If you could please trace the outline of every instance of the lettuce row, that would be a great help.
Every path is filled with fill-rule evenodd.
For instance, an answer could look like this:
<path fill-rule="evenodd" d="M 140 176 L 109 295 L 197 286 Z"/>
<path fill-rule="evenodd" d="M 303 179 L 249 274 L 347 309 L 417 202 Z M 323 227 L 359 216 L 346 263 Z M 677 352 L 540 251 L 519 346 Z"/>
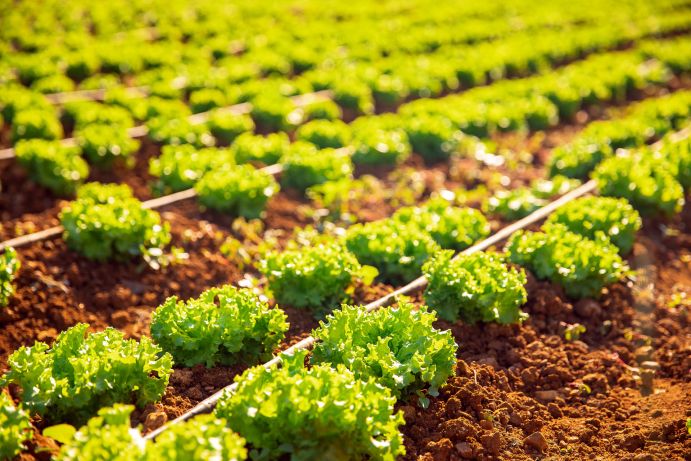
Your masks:
<path fill-rule="evenodd" d="M 560 146 L 553 151 L 549 161 L 550 175 L 560 174 L 572 177 L 584 177 L 604 161 L 613 158 L 617 149 L 639 147 L 674 130 L 681 128 L 691 112 L 691 91 L 680 91 L 666 96 L 642 101 L 631 108 L 625 117 L 618 119 L 592 122 L 570 143 Z"/>

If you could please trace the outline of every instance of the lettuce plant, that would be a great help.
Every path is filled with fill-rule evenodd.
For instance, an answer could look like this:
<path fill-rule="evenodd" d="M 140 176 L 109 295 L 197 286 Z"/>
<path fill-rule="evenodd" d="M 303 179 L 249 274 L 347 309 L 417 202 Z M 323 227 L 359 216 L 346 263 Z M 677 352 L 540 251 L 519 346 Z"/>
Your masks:
<path fill-rule="evenodd" d="M 250 116 L 245 114 L 239 115 L 218 110 L 212 112 L 208 121 L 208 127 L 215 138 L 224 143 L 229 144 L 233 142 L 236 138 L 244 133 L 250 133 L 254 131 L 255 127 L 254 122 Z"/>
<path fill-rule="evenodd" d="M 50 113 L 53 111 L 53 107 L 44 96 L 35 92 L 29 90 L 24 87 L 15 85 L 6 85 L 0 95 L 0 113 L 7 123 L 13 122 L 14 118 L 18 113 L 29 110 L 39 110 Z"/>
<path fill-rule="evenodd" d="M 391 127 L 380 127 L 375 123 L 371 125 L 364 124 L 353 130 L 353 145 L 355 150 L 352 159 L 355 164 L 368 165 L 393 165 L 400 164 L 410 156 L 412 149 L 407 135 L 404 129 Z"/>
<path fill-rule="evenodd" d="M 575 141 L 556 147 L 553 151 L 549 161 L 550 175 L 563 175 L 574 178 L 583 178 L 601 162 L 606 158 L 610 158 L 613 154 L 613 150 L 609 144 L 601 144 L 594 140 L 583 138 L 577 138 Z"/>
<path fill-rule="evenodd" d="M 441 331 L 432 327 L 437 315 L 428 311 L 426 306 L 417 307 L 410 302 L 399 301 L 396 305 L 369 313 L 361 306 L 344 306 L 327 317 L 313 333 L 314 338 L 318 341 L 314 347 L 311 360 L 312 364 L 328 364 L 334 367 L 340 364 L 351 370 L 357 379 L 366 380 L 373 378 L 382 385 L 390 389 L 393 395 L 399 398 L 429 387 L 430 394 L 436 395 L 438 389 L 454 374 L 457 346 L 450 331 Z"/>
<path fill-rule="evenodd" d="M 570 231 L 562 224 L 544 225 L 541 232 L 520 231 L 513 235 L 507 245 L 507 251 L 511 262 L 528 268 L 540 279 L 547 279 L 562 286 L 568 296 L 575 298 L 598 297 L 603 288 L 624 278 L 628 273 L 628 267 L 619 255 L 618 248 L 609 242 L 604 233 L 596 231 L 596 239 L 592 240 L 588 238 Z"/>
<path fill-rule="evenodd" d="M 371 88 L 365 83 L 357 79 L 349 78 L 338 78 L 331 86 L 333 93 L 333 100 L 341 107 L 359 114 L 371 114 L 374 110 L 374 98 Z"/>
<path fill-rule="evenodd" d="M 639 214 L 626 199 L 607 197 L 596 197 L 592 196 L 576 199 L 557 210 L 548 218 L 547 223 L 557 223 L 565 225 L 570 231 L 587 237 L 592 240 L 598 238 L 600 231 L 615 245 L 619 248 L 622 254 L 627 254 L 632 248 L 636 233 L 642 227 L 642 221 Z"/>
<path fill-rule="evenodd" d="M 303 114 L 301 110 L 296 108 L 295 104 L 290 98 L 263 93 L 252 99 L 251 115 L 258 126 L 274 131 L 282 131 L 289 130 L 300 124 L 303 118 Z"/>
<path fill-rule="evenodd" d="M 66 64 L 65 72 L 68 77 L 76 81 L 81 81 L 92 75 L 97 74 L 100 66 L 100 61 L 96 53 L 88 49 L 83 49 L 70 53 L 65 56 Z"/>
<path fill-rule="evenodd" d="M 443 248 L 462 250 L 470 246 L 477 241 L 489 235 L 490 229 L 489 223 L 480 211 L 470 208 L 452 207 L 449 202 L 441 198 L 436 198 L 419 207 L 405 207 L 396 211 L 391 219 L 414 226 L 430 234 L 439 245 Z"/>
<path fill-rule="evenodd" d="M 208 368 L 217 364 L 230 365 L 237 363 L 247 363 L 252 364 L 260 360 L 269 360 L 274 350 L 282 340 L 288 327 L 285 314 L 278 308 L 272 309 L 249 290 L 236 288 L 228 285 L 222 287 L 205 290 L 198 298 L 183 302 L 174 296 L 167 299 L 152 315 L 151 334 L 156 343 L 173 356 L 175 363 L 190 367 L 199 364 L 205 364 Z"/>
<path fill-rule="evenodd" d="M 53 427 L 62 428 L 63 434 L 59 434 L 63 444 L 57 456 L 55 461 L 143 461 L 145 443 L 139 432 L 130 428 L 130 415 L 134 407 L 130 405 L 116 404 L 99 409 L 97 415 L 89 419 L 87 423 L 76 431 L 73 427 L 63 426 L 53 426 L 46 429 L 43 434 L 54 435 Z"/>
<path fill-rule="evenodd" d="M 339 303 L 348 299 L 358 278 L 369 283 L 373 278 L 371 268 L 363 268 L 353 254 L 347 251 L 342 245 L 334 243 L 326 243 L 313 246 L 268 253 L 261 262 L 260 270 L 267 278 L 269 289 L 278 303 L 300 308 L 308 308 L 320 312 L 329 311 Z"/>
<path fill-rule="evenodd" d="M 222 90 L 211 88 L 204 88 L 191 92 L 189 98 L 189 102 L 192 112 L 195 113 L 205 112 L 220 107 L 225 106 L 228 102 L 227 96 Z"/>
<path fill-rule="evenodd" d="M 227 461 L 242 461 L 246 459 L 247 453 L 244 440 L 227 428 L 226 421 L 207 415 L 199 415 L 187 421 L 173 425 L 151 442 L 144 441 L 139 430 L 130 428 L 130 416 L 134 407 L 130 405 L 118 404 L 98 410 L 98 415 L 92 418 L 78 430 L 68 426 L 59 427 L 63 444 L 55 461 L 151 461 L 163 459 L 174 461 L 203 461 L 215 459 Z M 43 432 L 50 435 L 56 432 L 51 430 L 54 426 Z"/>
<path fill-rule="evenodd" d="M 309 142 L 321 149 L 328 148 L 340 148 L 348 145 L 351 138 L 351 131 L 349 126 L 340 120 L 313 120 L 299 127 L 296 131 L 296 139 Z"/>
<path fill-rule="evenodd" d="M 8 305 L 9 299 L 15 294 L 15 289 L 13 282 L 21 266 L 20 260 L 18 259 L 16 250 L 9 246 L 0 256 L 0 307 L 4 307 Z"/>
<path fill-rule="evenodd" d="M 254 161 L 267 165 L 278 163 L 290 147 L 290 141 L 286 133 L 281 132 L 277 133 L 272 133 L 265 136 L 248 133 L 244 133 L 238 136 L 231 145 L 231 151 L 237 163 L 246 163 Z"/>
<path fill-rule="evenodd" d="M 92 164 L 105 168 L 109 168 L 115 161 L 122 160 L 125 165 L 129 166 L 133 166 L 134 162 L 133 154 L 139 150 L 140 142 L 129 137 L 126 128 L 113 125 L 107 125 L 98 123 L 85 126 L 75 133 L 78 145 L 81 147 L 83 153 Z"/>
<path fill-rule="evenodd" d="M 64 237 L 69 247 L 88 258 L 101 261 L 113 259 L 126 259 L 141 255 L 155 263 L 162 255 L 163 249 L 171 240 L 169 225 L 161 223 L 160 215 L 155 211 L 143 208 L 141 202 L 132 196 L 132 190 L 125 185 L 90 183 L 78 189 L 76 200 L 69 203 L 60 213 L 60 221 L 64 228 Z"/>
<path fill-rule="evenodd" d="M 283 169 L 281 181 L 284 186 L 304 191 L 309 187 L 329 181 L 351 176 L 353 167 L 350 157 L 346 152 L 332 149 L 325 149 L 319 150 L 312 144 L 303 141 L 299 141 L 292 144 L 283 161 Z"/>
<path fill-rule="evenodd" d="M 227 421 L 210 415 L 199 415 L 186 422 L 174 425 L 157 437 L 154 443 L 149 443 L 146 447 L 144 461 L 157 461 L 163 459 L 171 461 L 206 461 L 210 460 L 241 461 L 247 459 L 247 451 L 244 439 L 227 427 Z"/>
<path fill-rule="evenodd" d="M 684 203 L 684 191 L 682 186 L 677 180 L 673 172 L 665 162 L 656 162 L 643 153 L 624 152 L 601 163 L 593 173 L 593 177 L 598 183 L 600 195 L 625 198 L 643 215 L 648 216 L 658 214 L 671 216 L 680 211 Z"/>
<path fill-rule="evenodd" d="M 63 117 L 66 121 L 74 124 L 75 129 L 79 130 L 89 125 L 96 124 L 115 126 L 123 128 L 129 128 L 134 125 L 134 121 L 129 111 L 121 107 L 113 105 L 106 105 L 90 101 L 80 101 L 76 102 L 65 104 Z"/>
<path fill-rule="evenodd" d="M 334 120 L 342 118 L 342 111 L 339 105 L 330 99 L 328 100 L 315 101 L 302 107 L 305 120 Z"/>
<path fill-rule="evenodd" d="M 407 120 L 405 128 L 412 147 L 413 151 L 423 156 L 426 161 L 433 162 L 447 160 L 456 150 L 460 143 L 463 134 L 447 119 L 443 117 L 422 114 Z"/>
<path fill-rule="evenodd" d="M 33 180 L 49 189 L 59 196 L 72 196 L 77 189 L 87 178 L 89 174 L 89 167 L 87 163 L 80 155 L 80 148 L 64 146 L 58 141 L 52 141 L 40 139 L 21 140 L 16 146 L 15 151 L 17 160 L 28 173 Z"/>
<path fill-rule="evenodd" d="M 154 190 L 158 193 L 164 193 L 175 192 L 191 188 L 202 178 L 204 174 L 216 168 L 234 164 L 233 156 L 230 150 L 221 148 L 205 148 L 199 149 L 189 144 L 169 145 L 162 147 L 160 156 L 150 160 L 149 167 L 149 173 L 158 179 L 154 186 Z"/>
<path fill-rule="evenodd" d="M 668 164 L 668 167 L 677 179 L 684 189 L 688 190 L 691 186 L 691 139 L 687 138 L 675 142 L 670 140 L 664 143 L 657 153 L 656 157 L 661 158 Z"/>
<path fill-rule="evenodd" d="M 13 459 L 21 450 L 25 448 L 24 443 L 32 438 L 30 419 L 28 413 L 22 409 L 15 406 L 14 403 L 8 394 L 4 392 L 0 392 L 0 459 L 5 460 Z"/>
<path fill-rule="evenodd" d="M 215 412 L 216 416 L 226 419 L 253 448 L 250 454 L 253 459 L 279 459 L 287 455 L 294 461 L 325 459 L 336 461 L 347 461 L 357 459 L 369 459 L 373 461 L 393 461 L 404 452 L 402 436 L 397 428 L 404 423 L 402 412 L 394 413 L 395 400 L 390 391 L 371 379 L 367 381 L 356 379 L 352 372 L 340 365 L 334 369 L 325 365 L 316 365 L 307 370 L 304 366 L 306 351 L 300 351 L 291 356 L 283 354 L 281 368 L 268 370 L 262 366 L 251 368 L 237 378 L 238 387 L 235 393 L 226 393 L 218 403 Z"/>
<path fill-rule="evenodd" d="M 63 137 L 63 130 L 59 120 L 55 113 L 42 109 L 27 109 L 16 113 L 12 121 L 12 142 L 16 143 L 21 140 L 26 139 L 37 139 L 56 140 Z"/>
<path fill-rule="evenodd" d="M 209 208 L 252 219 L 260 217 L 268 200 L 281 188 L 272 175 L 250 165 L 236 165 L 223 168 L 217 168 L 205 174 L 194 186 L 201 204 Z"/>
<path fill-rule="evenodd" d="M 380 74 L 372 83 L 372 90 L 375 100 L 379 103 L 390 107 L 401 103 L 409 95 L 409 91 L 403 78 L 396 75 L 384 74 Z"/>
<path fill-rule="evenodd" d="M 157 126 L 162 124 L 164 120 L 183 119 L 191 115 L 189 107 L 183 102 L 179 100 L 170 100 L 154 96 L 150 96 L 140 101 L 142 103 L 141 114 L 141 119 L 147 121 L 157 119 L 159 120 L 152 122 Z"/>
<path fill-rule="evenodd" d="M 509 266 L 500 254 L 485 252 L 478 252 L 453 258 L 453 251 L 445 250 L 436 254 L 423 265 L 423 271 L 429 282 L 424 294 L 425 302 L 445 320 L 454 322 L 460 319 L 469 323 L 481 322 L 518 323 L 528 316 L 519 309 L 528 300 L 525 288 L 526 276 L 523 270 Z"/>
<path fill-rule="evenodd" d="M 74 91 L 75 85 L 73 81 L 67 76 L 60 74 L 55 74 L 50 76 L 39 79 L 32 83 L 31 89 L 37 92 L 45 94 Z"/>
<path fill-rule="evenodd" d="M 346 248 L 355 255 L 360 263 L 373 266 L 378 270 L 382 280 L 390 283 L 407 282 L 412 280 L 421 274 L 421 267 L 425 260 L 440 249 L 438 245 L 430 234 L 411 224 L 404 224 L 392 219 L 387 219 L 363 224 L 357 224 L 350 227 L 346 233 Z"/>
<path fill-rule="evenodd" d="M 48 420 L 80 422 L 95 414 L 101 407 L 114 404 L 135 402 L 140 407 L 159 400 L 165 391 L 172 369 L 172 357 L 144 337 L 139 341 L 124 338 L 123 333 L 112 328 L 96 333 L 87 333 L 88 324 L 78 324 L 59 334 L 52 347 L 40 341 L 29 347 L 23 346 L 10 355 L 8 362 L 9 371 L 2 378 L 2 384 L 15 384 L 20 387 L 23 404 L 27 409 L 45 416 Z"/>
<path fill-rule="evenodd" d="M 215 139 L 205 124 L 194 124 L 185 118 L 176 118 L 170 119 L 163 117 L 156 117 L 151 119 L 147 122 L 148 136 L 155 142 L 164 145 L 176 145 L 189 144 L 199 148 L 213 146 L 215 143 Z"/>
<path fill-rule="evenodd" d="M 529 187 L 524 187 L 497 191 L 493 196 L 488 198 L 483 204 L 483 208 L 486 212 L 496 214 L 507 220 L 515 220 L 520 219 L 530 214 L 540 208 L 548 204 L 550 199 L 555 196 L 564 194 L 570 190 L 580 185 L 580 181 L 558 175 L 548 180 L 542 179 L 534 180 Z"/>

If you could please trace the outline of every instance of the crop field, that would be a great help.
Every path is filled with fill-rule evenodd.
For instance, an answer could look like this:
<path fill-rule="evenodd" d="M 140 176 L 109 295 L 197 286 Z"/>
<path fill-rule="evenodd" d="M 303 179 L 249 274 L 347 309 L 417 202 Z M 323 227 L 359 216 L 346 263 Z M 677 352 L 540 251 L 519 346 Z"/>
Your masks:
<path fill-rule="evenodd" d="M 429 0 L 276 1 L 96 0 L 0 1 L 0 460 L 45 461 L 328 461 L 591 460 L 671 461 L 691 459 L 691 0 L 506 0 L 433 2 Z"/>

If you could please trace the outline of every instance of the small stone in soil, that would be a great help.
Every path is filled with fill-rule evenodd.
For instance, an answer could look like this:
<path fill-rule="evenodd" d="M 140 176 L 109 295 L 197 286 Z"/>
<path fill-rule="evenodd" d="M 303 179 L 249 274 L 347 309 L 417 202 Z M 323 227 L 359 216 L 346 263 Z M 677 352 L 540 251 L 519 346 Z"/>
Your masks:
<path fill-rule="evenodd" d="M 550 402 L 555 400 L 558 396 L 557 391 L 553 390 L 546 390 L 544 391 L 536 391 L 535 393 L 535 397 L 539 400 L 546 401 Z"/>
<path fill-rule="evenodd" d="M 509 417 L 509 422 L 515 426 L 522 426 L 523 422 L 523 419 L 520 414 L 516 412 L 512 412 Z"/>
<path fill-rule="evenodd" d="M 482 443 L 483 445 L 489 453 L 495 456 L 499 455 L 502 447 L 502 441 L 499 432 L 495 432 L 493 433 L 484 435 L 482 438 Z"/>
<path fill-rule="evenodd" d="M 167 416 L 165 412 L 152 412 L 146 416 L 146 419 L 144 425 L 145 430 L 149 431 L 155 429 L 164 425 L 167 421 Z"/>
<path fill-rule="evenodd" d="M 524 439 L 524 443 L 529 446 L 534 448 L 540 451 L 545 451 L 548 447 L 547 441 L 541 432 L 535 432 L 530 435 Z"/>
<path fill-rule="evenodd" d="M 591 299 L 583 299 L 576 303 L 574 307 L 575 312 L 580 316 L 584 318 L 592 318 L 598 316 L 602 311 L 602 310 L 597 302 Z"/>
<path fill-rule="evenodd" d="M 462 442 L 455 445 L 456 449 L 461 457 L 469 459 L 473 457 L 473 452 L 472 448 L 468 443 Z"/>
<path fill-rule="evenodd" d="M 484 429 L 489 430 L 493 428 L 493 424 L 491 421 L 487 420 L 483 420 L 481 421 L 480 422 L 480 426 Z"/>

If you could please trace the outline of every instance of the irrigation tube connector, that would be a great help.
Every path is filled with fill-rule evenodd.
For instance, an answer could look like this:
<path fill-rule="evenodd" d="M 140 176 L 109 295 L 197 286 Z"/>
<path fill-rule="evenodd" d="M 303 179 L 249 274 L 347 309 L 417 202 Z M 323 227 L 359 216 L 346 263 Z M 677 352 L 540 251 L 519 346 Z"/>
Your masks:
<path fill-rule="evenodd" d="M 575 199 L 595 191 L 597 184 L 595 180 L 591 180 L 543 207 L 537 210 L 526 217 L 503 228 L 488 238 L 458 253 L 454 258 L 455 259 L 462 255 L 468 255 L 482 251 L 508 238 L 516 232 L 547 217 L 554 211 Z M 220 398 L 227 392 L 233 392 L 237 389 L 238 383 L 234 382 L 213 394 L 177 418 L 145 435 L 143 439 L 152 440 L 171 426 L 185 421 L 199 414 L 211 412 Z M 364 306 L 367 313 L 389 305 L 397 296 L 406 295 L 425 287 L 428 281 L 424 275 L 404 286 Z M 297 351 L 311 348 L 315 342 L 315 337 L 309 336 L 281 352 L 291 354 Z M 278 355 L 263 365 L 267 370 L 280 364 L 281 360 Z"/>
<path fill-rule="evenodd" d="M 225 114 L 243 115 L 250 113 L 252 107 L 251 103 L 247 102 L 218 108 L 188 116 L 187 119 L 194 125 L 202 124 L 208 120 L 212 114 L 218 113 Z M 329 100 L 333 98 L 333 92 L 329 90 L 318 91 L 295 96 L 291 98 L 294 103 L 297 107 L 302 107 L 314 102 Z M 127 135 L 131 138 L 142 138 L 148 134 L 148 129 L 146 125 L 139 125 L 127 129 Z M 5 160 L 15 158 L 15 148 L 13 148 L 0 149 L 0 160 Z M 76 137 L 60 139 L 60 144 L 68 147 L 75 146 L 77 142 Z"/>

